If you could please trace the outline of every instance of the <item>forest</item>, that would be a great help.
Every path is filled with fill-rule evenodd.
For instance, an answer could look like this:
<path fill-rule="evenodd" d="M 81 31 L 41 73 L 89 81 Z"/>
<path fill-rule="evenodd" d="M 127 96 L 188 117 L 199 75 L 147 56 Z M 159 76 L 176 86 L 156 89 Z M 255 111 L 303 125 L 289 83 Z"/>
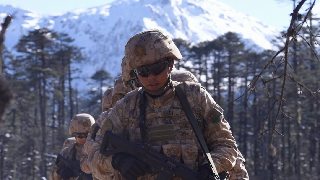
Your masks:
<path fill-rule="evenodd" d="M 228 32 L 209 41 L 194 43 L 181 39 L 173 39 L 184 58 L 174 64 L 177 69 L 186 69 L 193 73 L 205 89 L 211 94 L 213 98 L 224 110 L 224 115 L 229 123 L 239 148 L 246 160 L 246 167 L 252 180 L 281 180 L 320 179 L 320 105 L 319 101 L 320 91 L 320 63 L 317 57 L 318 47 L 316 36 L 319 32 L 318 21 L 310 12 L 307 19 L 297 21 L 297 23 L 304 21 L 308 25 L 301 28 L 292 41 L 288 43 L 288 37 L 294 37 L 286 31 L 281 32 L 274 42 L 279 50 L 270 50 L 253 51 L 236 33 Z M 81 81 L 77 74 L 81 73 L 81 68 L 76 68 L 79 63 L 86 60 L 81 51 L 82 47 L 72 45 L 73 39 L 63 32 L 55 32 L 46 28 L 41 28 L 29 32 L 21 37 L 15 48 L 16 53 L 10 52 L 4 47 L 2 57 L 2 71 L 8 82 L 13 92 L 13 98 L 10 106 L 6 111 L 1 127 L 0 136 L 0 179 L 23 179 L 27 180 L 40 179 L 48 179 L 53 164 L 57 155 L 61 150 L 64 140 L 70 136 L 68 132 L 69 122 L 76 113 L 88 113 L 97 118 L 101 112 L 101 99 L 104 92 L 107 87 L 113 86 L 114 79 L 106 70 L 102 69 L 93 72 L 90 81 L 87 85 L 90 90 L 84 91 L 73 86 L 73 81 Z M 280 50 L 287 47 L 287 52 Z"/>

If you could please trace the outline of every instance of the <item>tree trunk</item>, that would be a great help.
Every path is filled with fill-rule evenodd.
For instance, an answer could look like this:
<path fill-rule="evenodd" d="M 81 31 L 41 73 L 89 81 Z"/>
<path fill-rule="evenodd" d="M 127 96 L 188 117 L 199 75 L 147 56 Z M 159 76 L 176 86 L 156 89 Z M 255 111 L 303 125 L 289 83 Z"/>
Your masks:
<path fill-rule="evenodd" d="M 56 97 L 53 93 L 52 108 L 52 112 L 51 119 L 52 117 L 51 132 L 51 137 L 52 135 L 51 141 L 52 141 L 51 143 L 52 147 L 50 148 L 55 149 L 55 141 L 56 143 L 55 138 L 56 140 L 54 129 L 55 131 L 56 121 L 55 109 L 56 103 L 55 105 L 56 99 Z"/>
<path fill-rule="evenodd" d="M 46 80 L 45 73 L 42 73 L 39 85 L 39 89 L 40 105 L 41 126 L 41 148 L 40 152 L 41 158 L 41 164 L 40 162 L 41 168 L 41 175 L 42 177 L 46 177 L 47 172 L 46 159 L 45 152 L 46 154 L 46 143 L 47 145 L 46 138 L 46 123 L 47 117 L 46 112 L 47 114 L 46 91 L 46 84 L 47 84 Z M 42 68 L 45 69 L 46 67 L 46 62 L 44 54 L 42 54 L 41 59 L 42 64 Z M 44 51 L 44 47 L 42 47 L 43 52 Z"/>
<path fill-rule="evenodd" d="M 208 75 L 208 61 L 207 63 L 208 59 L 208 57 L 206 54 L 205 59 L 205 69 L 204 67 L 205 71 L 205 79 L 206 77 L 205 86 L 206 90 L 208 90 L 208 78 L 209 80 Z"/>
<path fill-rule="evenodd" d="M 245 94 L 244 99 L 244 122 L 243 120 L 244 128 L 240 130 L 244 131 L 243 132 L 243 154 L 246 159 L 247 155 L 247 149 L 248 151 L 247 142 L 247 125 L 248 121 L 247 116 L 247 109 L 248 105 L 247 101 L 248 97 L 246 92 Z M 248 78 L 248 76 L 246 75 L 245 77 L 245 89 L 247 88 Z M 246 73 L 247 74 L 249 74 L 248 69 L 248 64 L 246 67 Z"/>
<path fill-rule="evenodd" d="M 4 156 L 5 158 L 4 147 L 5 145 L 4 140 L 5 136 L 1 134 L 0 137 L 0 141 L 1 139 L 0 144 L 0 151 L 1 149 L 0 156 L 1 154 L 0 158 L 1 156 L 0 163 L 0 179 L 4 179 L 4 173 L 3 175 L 4 165 Z"/>
<path fill-rule="evenodd" d="M 228 60 L 228 92 L 228 107 L 227 120 L 229 123 L 232 131 L 233 129 L 234 131 L 234 125 L 233 121 L 234 113 L 234 104 L 233 87 L 233 76 L 232 67 L 231 69 L 232 65 L 233 67 L 231 59 L 232 61 L 232 59 L 230 55 L 229 53 Z"/>
<path fill-rule="evenodd" d="M 259 108 L 258 108 L 256 91 L 254 91 L 253 94 L 253 118 L 254 136 L 254 160 L 253 158 L 254 166 L 254 175 L 257 176 L 259 175 L 260 164 L 259 151 L 259 141 L 260 141 L 258 137 L 259 137 L 260 123 L 260 121 L 258 121 L 258 111 L 260 112 Z"/>
<path fill-rule="evenodd" d="M 70 118 L 71 120 L 74 115 L 74 108 L 73 95 L 72 84 L 71 69 L 71 61 L 72 60 L 68 59 L 68 79 L 69 91 L 69 95 L 70 111 Z"/>

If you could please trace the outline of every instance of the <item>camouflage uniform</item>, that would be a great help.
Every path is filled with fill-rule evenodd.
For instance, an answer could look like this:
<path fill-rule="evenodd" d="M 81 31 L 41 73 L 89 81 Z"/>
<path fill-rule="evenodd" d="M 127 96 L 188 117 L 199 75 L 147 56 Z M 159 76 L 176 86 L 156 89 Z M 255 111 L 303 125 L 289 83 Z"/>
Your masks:
<path fill-rule="evenodd" d="M 111 87 L 107 89 L 104 94 L 102 100 L 102 112 L 107 110 L 111 108 L 112 106 L 113 108 L 112 103 L 112 95 L 114 87 Z"/>
<path fill-rule="evenodd" d="M 67 147 L 71 146 L 76 143 L 76 141 L 75 137 L 71 137 L 67 139 L 66 139 L 64 143 L 63 144 L 62 150 L 63 149 Z"/>
<path fill-rule="evenodd" d="M 82 114 L 78 114 L 73 117 L 70 123 L 69 132 L 70 135 L 73 135 L 75 133 L 88 133 L 93 123 L 94 125 L 94 119 L 91 115 L 83 113 Z M 70 145 L 65 144 L 63 144 L 67 146 L 59 153 L 65 158 L 73 160 L 75 162 L 80 163 L 80 161 L 85 155 L 83 151 L 83 145 L 77 144 L 76 142 Z M 53 180 L 59 180 L 63 179 L 60 176 L 57 172 L 57 170 L 61 167 L 63 167 L 57 162 L 53 165 L 50 178 Z M 72 142 L 72 138 L 69 138 L 70 142 Z M 73 177 L 69 179 L 75 179 L 77 178 Z"/>
<path fill-rule="evenodd" d="M 229 180 L 249 180 L 249 176 L 246 169 L 244 164 L 245 162 L 245 160 L 242 155 L 240 151 L 238 149 L 238 155 L 236 160 L 236 164 L 229 172 Z M 179 70 L 174 68 L 171 73 L 171 76 L 172 80 L 182 82 L 191 82 L 198 83 L 197 79 L 191 72 L 183 70 Z"/>
<path fill-rule="evenodd" d="M 130 88 L 130 86 L 125 86 L 122 79 L 122 75 L 120 75 L 115 81 L 114 85 L 114 89 L 112 93 L 112 101 L 113 105 L 112 107 L 121 99 L 129 92 L 133 89 Z"/>
<path fill-rule="evenodd" d="M 236 160 L 236 164 L 229 172 L 229 180 L 249 180 L 249 176 L 247 171 L 245 167 L 245 160 L 242 155 L 240 151 L 238 149 L 238 155 Z"/>
<path fill-rule="evenodd" d="M 174 67 L 171 73 L 171 77 L 173 81 L 184 82 L 191 82 L 198 83 L 198 80 L 197 79 L 191 72 L 183 70 L 179 70 L 175 68 Z"/>
<path fill-rule="evenodd" d="M 122 76 L 120 76 L 115 80 L 114 87 L 108 89 L 104 94 L 102 102 L 102 109 L 103 111 L 99 116 L 96 122 L 97 125 L 100 126 L 102 121 L 103 121 L 108 113 L 117 102 L 119 100 L 124 97 L 127 93 L 131 91 L 131 88 L 128 86 L 124 86 L 124 85 L 122 81 Z M 93 125 L 91 129 L 88 137 L 85 144 L 84 145 L 84 152 L 86 155 L 81 162 L 81 168 L 87 173 L 93 173 L 93 177 L 95 175 L 94 174 L 91 169 L 93 168 L 86 168 L 88 159 L 90 160 L 93 157 L 89 156 L 89 151 L 93 151 L 92 146 L 93 148 L 92 143 L 94 143 L 94 139 L 91 138 L 91 134 L 93 133 L 95 124 Z"/>
<path fill-rule="evenodd" d="M 151 96 L 146 93 L 146 141 L 154 147 L 154 149 L 162 152 L 167 156 L 175 159 L 180 162 L 182 159 L 186 166 L 192 169 L 197 170 L 200 165 L 206 163 L 201 149 L 187 117 L 183 110 L 179 100 L 175 94 L 175 89 L 173 85 L 179 83 L 174 81 L 171 81 L 165 86 L 170 87 L 163 95 L 157 97 Z M 237 148 L 228 123 L 224 118 L 222 109 L 202 87 L 198 83 L 184 82 L 182 87 L 197 119 L 218 172 L 226 170 L 231 170 L 235 164 L 237 155 Z M 139 95 L 146 89 L 140 88 L 129 92 L 124 98 L 119 101 L 102 122 L 102 128 L 98 132 L 96 140 L 93 145 L 95 150 L 90 152 L 91 158 L 89 163 L 98 179 L 110 179 L 117 180 L 124 179 L 118 171 L 114 170 L 111 164 L 113 155 L 106 157 L 99 153 L 99 149 L 103 138 L 103 134 L 107 129 L 133 142 L 139 143 L 141 140 L 139 122 L 140 111 L 139 104 Z M 124 84 L 135 83 L 136 79 L 132 78 L 132 70 L 137 67 L 148 64 L 162 58 L 169 57 L 178 60 L 182 58 L 181 54 L 171 39 L 158 30 L 153 30 L 149 31 L 145 31 L 134 36 L 129 40 L 125 48 L 125 58 L 122 63 L 122 76 Z M 147 174 L 143 177 L 137 179 L 154 180 L 157 175 Z"/>
<path fill-rule="evenodd" d="M 95 123 L 91 127 L 88 136 L 84 145 L 83 146 L 83 151 L 84 155 L 82 159 L 81 160 L 80 166 L 83 171 L 88 174 L 92 173 L 94 179 L 95 177 L 92 171 L 90 166 L 88 166 L 88 158 L 89 160 L 90 156 L 88 156 L 90 151 L 92 151 L 92 143 L 94 143 L 94 139 L 91 138 L 93 133 L 96 133 L 94 129 L 95 129 L 96 126 L 100 127 L 104 116 L 107 115 L 111 108 L 113 104 L 112 101 L 112 93 L 114 89 L 114 87 L 110 87 L 112 88 L 107 89 L 104 94 L 102 100 L 102 115 L 101 113 Z"/>

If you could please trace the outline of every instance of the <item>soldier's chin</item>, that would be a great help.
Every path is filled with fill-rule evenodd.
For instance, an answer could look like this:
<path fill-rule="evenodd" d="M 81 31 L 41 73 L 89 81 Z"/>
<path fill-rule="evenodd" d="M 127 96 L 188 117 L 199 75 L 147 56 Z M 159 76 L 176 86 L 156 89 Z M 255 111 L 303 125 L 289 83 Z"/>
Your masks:
<path fill-rule="evenodd" d="M 146 89 L 152 91 L 154 91 L 160 89 L 160 84 L 158 83 L 154 85 L 148 85 Z"/>
<path fill-rule="evenodd" d="M 86 141 L 80 141 L 82 140 L 78 141 L 78 144 L 82 145 L 85 144 Z"/>

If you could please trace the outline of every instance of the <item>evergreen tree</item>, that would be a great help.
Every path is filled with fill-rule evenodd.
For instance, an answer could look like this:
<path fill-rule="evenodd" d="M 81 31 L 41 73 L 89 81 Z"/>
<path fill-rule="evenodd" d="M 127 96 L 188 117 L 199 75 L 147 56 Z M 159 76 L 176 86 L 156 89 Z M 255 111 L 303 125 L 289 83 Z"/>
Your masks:
<path fill-rule="evenodd" d="M 238 74 L 237 71 L 239 63 L 239 59 L 243 56 L 244 46 L 243 42 L 241 42 L 240 38 L 237 34 L 230 32 L 226 32 L 222 37 L 222 44 L 225 51 L 226 62 L 226 66 L 228 74 L 228 104 L 227 113 L 226 117 L 229 122 L 232 129 L 233 129 L 234 125 L 234 98 L 235 88 L 236 78 Z"/>

